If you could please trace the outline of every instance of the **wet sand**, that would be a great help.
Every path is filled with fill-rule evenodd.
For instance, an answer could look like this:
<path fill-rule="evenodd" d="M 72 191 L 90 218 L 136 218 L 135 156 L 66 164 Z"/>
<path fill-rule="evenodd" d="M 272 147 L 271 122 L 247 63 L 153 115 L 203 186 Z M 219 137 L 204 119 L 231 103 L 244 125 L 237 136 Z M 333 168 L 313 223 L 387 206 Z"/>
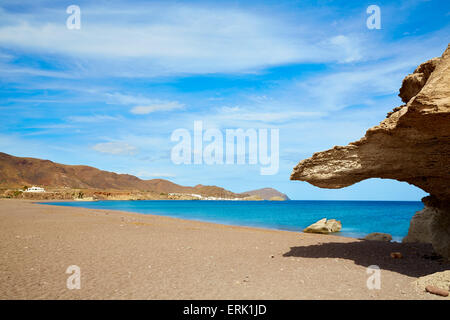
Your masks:
<path fill-rule="evenodd" d="M 117 211 L 51 206 L 21 200 L 0 200 L 0 299 L 446 299 L 417 290 L 413 282 L 419 276 L 450 269 L 450 263 L 427 258 L 431 253 L 431 247 L 427 245 L 373 242 L 337 236 L 309 234 L 223 225 Z M 369 276 L 366 272 L 369 265 L 378 265 L 381 269 L 381 290 L 369 290 L 365 284 Z M 67 278 L 66 269 L 71 265 L 78 265 L 81 271 L 81 289 L 69 290 L 66 285 Z M 391 259 L 390 252 L 400 251 L 404 259 Z"/>

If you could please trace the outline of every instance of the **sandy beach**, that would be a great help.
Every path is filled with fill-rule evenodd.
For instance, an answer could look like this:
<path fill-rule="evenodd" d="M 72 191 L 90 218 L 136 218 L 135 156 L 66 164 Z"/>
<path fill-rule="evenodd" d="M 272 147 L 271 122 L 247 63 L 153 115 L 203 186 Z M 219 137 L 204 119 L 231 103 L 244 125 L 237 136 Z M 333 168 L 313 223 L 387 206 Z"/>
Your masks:
<path fill-rule="evenodd" d="M 390 243 L 366 241 L 343 237 L 230 226 L 133 213 L 42 205 L 24 200 L 0 200 L 0 299 L 446 299 L 420 291 L 413 283 L 418 277 L 436 272 L 450 269 L 449 263 L 428 258 L 432 253 L 430 245 Z M 365 271 L 369 265 L 378 265 L 381 269 L 381 290 L 369 290 L 365 284 L 369 276 Z M 69 290 L 66 286 L 68 275 L 65 270 L 71 265 L 78 265 L 81 271 L 81 289 Z M 391 259 L 390 252 L 402 252 L 403 259 Z"/>

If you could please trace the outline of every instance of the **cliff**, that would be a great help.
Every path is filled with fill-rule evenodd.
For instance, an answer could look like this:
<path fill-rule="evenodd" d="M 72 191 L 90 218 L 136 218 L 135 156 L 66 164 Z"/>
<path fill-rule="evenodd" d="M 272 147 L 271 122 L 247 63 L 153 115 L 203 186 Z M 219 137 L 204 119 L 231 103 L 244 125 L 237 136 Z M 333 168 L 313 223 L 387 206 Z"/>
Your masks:
<path fill-rule="evenodd" d="M 410 234 L 403 241 L 414 241 L 431 242 L 436 252 L 446 257 L 450 257 L 450 58 L 450 44 L 441 57 L 432 59 L 422 64 L 411 74 L 404 78 L 399 96 L 405 104 L 393 109 L 380 124 L 368 130 L 363 138 L 344 147 L 338 146 L 326 151 L 316 153 L 310 158 L 302 161 L 292 170 L 291 179 L 305 181 L 322 188 L 342 188 L 369 178 L 393 179 L 407 182 L 427 192 L 431 195 L 423 199 L 425 209 L 417 213 L 411 223 Z"/>

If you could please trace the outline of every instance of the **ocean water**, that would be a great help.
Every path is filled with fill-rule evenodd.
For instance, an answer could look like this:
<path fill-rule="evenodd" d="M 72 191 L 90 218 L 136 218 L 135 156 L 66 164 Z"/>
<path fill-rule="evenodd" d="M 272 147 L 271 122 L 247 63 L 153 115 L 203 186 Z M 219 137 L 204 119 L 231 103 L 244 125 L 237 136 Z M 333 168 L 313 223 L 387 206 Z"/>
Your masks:
<path fill-rule="evenodd" d="M 322 218 L 335 219 L 342 221 L 342 230 L 337 235 L 352 237 L 362 237 L 372 232 L 382 232 L 392 234 L 394 241 L 400 241 L 407 234 L 410 220 L 415 212 L 423 208 L 422 202 L 416 201 L 298 201 L 294 200 L 288 201 L 230 201 L 168 200 L 141 200 L 139 201 L 105 201 L 81 202 L 77 201 L 45 203 L 54 205 L 100 209 L 117 210 L 165 216 L 224 224 L 255 227 L 293 231 L 300 231 L 309 225 Z"/>

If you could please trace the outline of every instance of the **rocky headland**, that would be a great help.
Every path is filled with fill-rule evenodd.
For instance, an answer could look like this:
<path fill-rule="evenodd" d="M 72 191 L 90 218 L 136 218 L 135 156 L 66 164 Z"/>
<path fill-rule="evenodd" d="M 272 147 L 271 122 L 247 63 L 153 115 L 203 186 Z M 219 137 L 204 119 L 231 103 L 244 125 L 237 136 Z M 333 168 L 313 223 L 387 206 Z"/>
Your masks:
<path fill-rule="evenodd" d="M 290 200 L 288 196 L 286 194 L 282 193 L 275 189 L 271 188 L 263 188 L 261 189 L 260 189 L 248 191 L 243 192 L 242 194 L 258 197 L 262 200 L 281 201 L 286 200 Z"/>
<path fill-rule="evenodd" d="M 363 138 L 346 146 L 336 146 L 329 150 L 316 153 L 311 157 L 300 162 L 293 170 L 290 180 L 301 180 L 322 188 L 343 188 L 363 180 L 371 178 L 393 179 L 410 183 L 428 192 L 429 196 L 422 199 L 425 207 L 415 215 L 411 222 L 409 233 L 403 242 L 427 242 L 432 244 L 435 252 L 450 259 L 450 44 L 441 57 L 435 58 L 419 65 L 415 71 L 404 78 L 399 94 L 404 104 L 393 109 L 380 124 L 368 130 Z"/>

